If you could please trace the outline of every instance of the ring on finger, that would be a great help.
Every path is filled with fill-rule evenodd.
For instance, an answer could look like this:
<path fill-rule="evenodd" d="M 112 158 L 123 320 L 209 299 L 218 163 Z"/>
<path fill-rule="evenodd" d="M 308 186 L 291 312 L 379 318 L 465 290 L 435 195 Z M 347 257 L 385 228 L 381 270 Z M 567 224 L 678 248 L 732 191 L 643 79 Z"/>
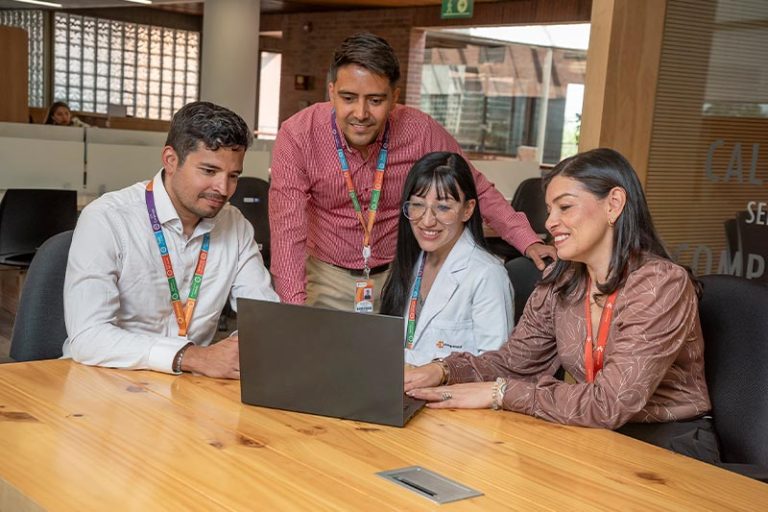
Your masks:
<path fill-rule="evenodd" d="M 450 400 L 452 398 L 452 394 L 450 392 L 444 391 L 443 393 L 442 391 L 441 397 L 442 401 Z"/>

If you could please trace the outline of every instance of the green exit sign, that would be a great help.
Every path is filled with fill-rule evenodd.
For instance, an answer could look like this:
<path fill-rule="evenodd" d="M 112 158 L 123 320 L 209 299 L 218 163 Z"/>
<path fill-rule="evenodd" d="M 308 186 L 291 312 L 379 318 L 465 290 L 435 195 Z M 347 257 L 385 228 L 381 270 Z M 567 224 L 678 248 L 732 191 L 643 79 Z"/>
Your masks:
<path fill-rule="evenodd" d="M 471 18 L 473 13 L 473 6 L 474 0 L 442 0 L 441 17 L 443 19 L 466 18 Z"/>

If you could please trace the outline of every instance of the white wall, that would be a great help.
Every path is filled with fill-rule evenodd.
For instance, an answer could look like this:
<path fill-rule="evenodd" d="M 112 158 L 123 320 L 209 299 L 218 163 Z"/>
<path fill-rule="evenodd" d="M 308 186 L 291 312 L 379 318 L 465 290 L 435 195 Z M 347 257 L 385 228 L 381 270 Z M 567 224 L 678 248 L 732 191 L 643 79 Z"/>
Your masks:
<path fill-rule="evenodd" d="M 15 188 L 61 188 L 78 190 L 82 201 L 86 202 L 105 192 L 119 189 L 150 178 L 161 168 L 161 153 L 166 137 L 166 133 L 125 130 L 92 128 L 88 129 L 11 123 L 0 123 L 0 189 Z M 268 179 L 272 142 L 258 140 L 247 153 L 244 165 L 244 175 Z"/>
<path fill-rule="evenodd" d="M 85 149 L 83 128 L 76 128 L 10 123 L 0 123 L 0 189 L 15 188 L 48 188 L 81 189 L 83 182 L 83 162 Z"/>
<path fill-rule="evenodd" d="M 511 200 L 516 190 L 521 182 L 526 179 L 541 176 L 538 162 L 532 161 L 504 160 L 476 160 L 471 161 L 472 165 L 485 175 L 508 200 Z"/>
<path fill-rule="evenodd" d="M 55 188 L 76 189 L 86 201 L 108 191 L 113 191 L 150 178 L 161 168 L 161 152 L 166 137 L 166 133 L 125 130 L 92 128 L 88 129 L 11 123 L 0 123 L 0 189 L 15 188 Z M 540 176 L 538 163 L 509 160 L 478 160 L 471 163 L 494 183 L 504 196 L 511 199 L 520 182 L 527 178 Z M 243 175 L 268 179 L 273 140 L 256 140 L 246 156 Z"/>

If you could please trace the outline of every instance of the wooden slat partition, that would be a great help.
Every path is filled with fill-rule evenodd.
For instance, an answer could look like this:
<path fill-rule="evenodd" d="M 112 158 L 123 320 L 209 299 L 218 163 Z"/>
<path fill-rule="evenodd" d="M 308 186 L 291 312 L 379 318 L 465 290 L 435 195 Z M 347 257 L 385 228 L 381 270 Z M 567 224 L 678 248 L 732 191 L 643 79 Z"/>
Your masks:
<path fill-rule="evenodd" d="M 760 112 L 759 104 L 768 104 L 768 90 L 759 76 L 768 73 L 765 51 L 768 40 L 768 3 L 763 0 L 668 0 L 659 70 L 646 184 L 648 199 L 656 224 L 666 243 L 682 263 L 693 266 L 701 274 L 720 271 L 721 250 L 726 248 L 724 222 L 746 209 L 749 201 L 768 201 L 768 112 Z"/>

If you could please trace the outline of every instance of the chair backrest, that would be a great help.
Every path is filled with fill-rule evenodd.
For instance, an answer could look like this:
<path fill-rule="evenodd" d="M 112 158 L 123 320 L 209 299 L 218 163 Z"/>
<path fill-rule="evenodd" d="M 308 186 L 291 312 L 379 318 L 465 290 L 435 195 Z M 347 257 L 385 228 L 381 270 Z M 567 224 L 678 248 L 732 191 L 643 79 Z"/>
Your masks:
<path fill-rule="evenodd" d="M 750 213 L 746 211 L 742 211 L 737 214 L 737 232 L 738 248 L 741 254 L 743 265 L 743 271 L 742 275 L 748 278 L 754 278 L 758 279 L 764 283 L 768 283 L 768 272 L 765 272 L 764 264 L 761 259 L 763 255 L 768 254 L 768 237 L 766 233 L 765 225 L 760 223 L 759 217 L 750 219 Z"/>
<path fill-rule="evenodd" d="M 35 189 L 7 189 L 0 203 L 0 262 L 15 263 L 13 257 L 31 255 L 50 237 L 61 232 L 74 229 L 77 217 L 77 192 L 73 190 Z"/>
<path fill-rule="evenodd" d="M 705 345 L 706 378 L 712 403 L 712 413 L 716 431 L 720 440 L 722 461 L 730 463 L 758 464 L 768 468 L 768 285 L 744 278 L 722 275 L 702 276 L 703 294 L 699 307 Z"/>
<path fill-rule="evenodd" d="M 542 189 L 542 178 L 529 178 L 520 183 L 516 190 L 511 203 L 512 207 L 517 211 L 525 213 L 535 233 L 546 234 L 545 222 L 547 218 L 547 214 L 544 193 Z"/>
<path fill-rule="evenodd" d="M 70 230 L 53 236 L 38 249 L 27 272 L 12 333 L 10 356 L 17 361 L 25 361 L 57 358 L 62 356 L 62 347 L 67 335 L 64 320 L 63 297 L 64 280 L 73 231 Z"/>
<path fill-rule="evenodd" d="M 254 229 L 254 239 L 259 245 L 265 265 L 269 267 L 270 251 L 270 234 L 268 214 L 268 199 L 269 183 L 263 179 L 252 177 L 243 177 L 238 180 L 236 191 L 230 199 L 230 203 L 239 209 L 244 216 L 252 225 Z"/>
<path fill-rule="evenodd" d="M 514 304 L 515 308 L 514 315 L 514 320 L 516 324 L 522 314 L 526 303 L 530 295 L 541 278 L 542 273 L 528 257 L 517 257 L 504 264 L 513 287 L 514 295 Z"/>

